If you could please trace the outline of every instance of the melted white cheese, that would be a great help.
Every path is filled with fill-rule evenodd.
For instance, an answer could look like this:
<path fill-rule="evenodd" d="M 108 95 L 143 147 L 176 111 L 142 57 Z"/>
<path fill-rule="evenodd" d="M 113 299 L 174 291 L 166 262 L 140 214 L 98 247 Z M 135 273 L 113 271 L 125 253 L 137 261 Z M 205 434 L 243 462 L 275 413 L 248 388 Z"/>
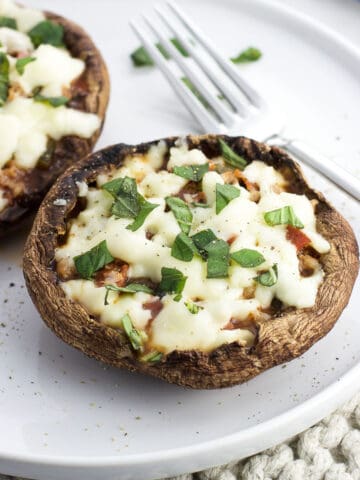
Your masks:
<path fill-rule="evenodd" d="M 229 270 L 229 277 L 222 279 L 206 279 L 206 263 L 196 255 L 191 262 L 183 262 L 171 256 L 171 246 L 180 229 L 171 211 L 165 212 L 164 196 L 175 193 L 183 187 L 182 179 L 169 172 L 155 173 L 154 168 L 145 158 L 125 161 L 125 166 L 117 171 L 114 176 L 130 175 L 138 179 L 138 190 L 151 202 L 159 205 L 147 217 L 142 227 L 133 232 L 125 228 L 132 220 L 111 217 L 108 212 L 113 199 L 107 192 L 90 188 L 87 193 L 88 205 L 71 224 L 68 242 L 56 250 L 57 261 L 66 258 L 71 263 L 74 256 L 85 252 L 105 239 L 112 255 L 130 264 L 129 277 L 146 277 L 157 283 L 161 278 L 161 268 L 165 266 L 179 269 L 187 278 L 180 302 L 174 302 L 172 294 L 162 298 L 163 308 L 152 322 L 150 339 L 152 347 L 164 351 L 195 349 L 208 351 L 220 345 L 235 341 L 250 345 L 253 333 L 243 329 L 223 330 L 231 319 L 245 319 L 261 307 L 267 308 L 275 296 L 285 304 L 300 308 L 313 306 L 323 274 L 321 268 L 310 277 L 300 277 L 296 248 L 286 237 L 286 226 L 269 227 L 264 221 L 263 213 L 290 204 L 305 226 L 304 230 L 320 253 L 328 252 L 329 244 L 316 231 L 315 218 L 312 206 L 306 196 L 287 193 L 276 194 L 270 186 L 282 184 L 284 180 L 278 172 L 261 162 L 254 162 L 245 169 L 244 174 L 259 185 L 261 190 L 261 199 L 259 203 L 251 202 L 249 193 L 239 186 L 240 196 L 231 201 L 218 215 L 215 211 L 215 183 L 223 183 L 222 177 L 214 171 L 204 174 L 202 185 L 209 208 L 192 208 L 193 220 L 190 235 L 210 227 L 218 237 L 227 240 L 236 235 L 235 241 L 231 245 L 231 252 L 244 248 L 254 249 L 262 253 L 266 259 L 265 263 L 256 268 L 243 268 L 233 262 Z M 104 305 L 105 288 L 97 288 L 89 280 L 73 280 L 61 284 L 68 296 L 84 305 L 92 313 L 98 315 L 103 322 L 113 326 L 121 327 L 120 319 L 125 313 L 129 313 L 135 326 L 141 330 L 149 318 L 149 311 L 142 309 L 139 295 L 121 295 L 111 292 L 108 306 Z M 258 271 L 270 268 L 275 262 L 278 266 L 278 282 L 272 287 L 256 286 L 255 297 L 251 299 L 243 298 L 243 289 L 253 285 Z M 171 149 L 169 169 L 177 165 L 189 165 L 206 160 L 203 154 L 196 150 L 189 151 L 183 145 Z M 184 301 L 194 301 L 203 308 L 196 314 L 191 314 L 185 305 Z M 141 302 L 154 300 L 154 296 L 142 293 Z M 149 231 L 154 235 L 150 240 L 145 237 Z M 110 178 L 101 176 L 101 184 Z"/>
<path fill-rule="evenodd" d="M 36 87 L 42 87 L 41 92 L 42 95 L 52 97 L 61 96 L 63 93 L 63 88 L 69 87 L 72 81 L 81 75 L 85 68 L 85 64 L 82 60 L 72 57 L 68 51 L 49 45 L 42 44 L 30 55 L 37 59 L 26 66 L 21 76 L 14 67 L 11 73 L 10 80 L 19 84 L 26 94 L 30 94 Z"/>
<path fill-rule="evenodd" d="M 62 137 L 68 135 L 75 135 L 85 138 L 90 137 L 100 125 L 100 118 L 96 115 L 82 112 L 63 106 L 56 108 L 37 102 L 29 98 L 19 97 L 5 104 L 0 110 L 0 126 L 4 126 L 4 131 L 8 133 L 6 137 L 2 135 L 0 141 L 2 148 L 0 154 L 0 167 L 4 166 L 9 159 L 14 155 L 16 164 L 23 168 L 34 168 L 41 154 L 46 150 L 48 136 L 58 141 Z"/>
<path fill-rule="evenodd" d="M 0 42 L 2 47 L 6 53 L 12 54 L 16 54 L 17 52 L 21 52 L 24 54 L 30 54 L 33 49 L 33 45 L 29 37 L 25 34 L 16 30 L 10 28 L 4 27 L 0 27 Z"/>
<path fill-rule="evenodd" d="M 41 11 L 26 7 L 20 6 L 11 0 L 0 0 L 0 16 L 3 16 L 13 18 L 16 20 L 18 29 L 21 32 L 27 32 L 33 28 L 37 24 L 46 19 Z"/>

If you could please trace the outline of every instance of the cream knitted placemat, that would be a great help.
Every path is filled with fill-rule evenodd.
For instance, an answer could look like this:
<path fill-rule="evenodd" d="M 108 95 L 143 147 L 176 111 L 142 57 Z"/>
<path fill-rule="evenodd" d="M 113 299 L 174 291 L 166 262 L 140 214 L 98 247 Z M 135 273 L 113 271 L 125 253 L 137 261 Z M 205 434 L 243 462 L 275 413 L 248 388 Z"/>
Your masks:
<path fill-rule="evenodd" d="M 212 468 L 201 472 L 174 477 L 170 480 L 326 480 L 360 480 L 360 393 L 349 402 L 314 426 L 286 442 L 247 459 L 219 467 Z M 23 480 L 7 476 L 0 475 L 0 480 Z"/>

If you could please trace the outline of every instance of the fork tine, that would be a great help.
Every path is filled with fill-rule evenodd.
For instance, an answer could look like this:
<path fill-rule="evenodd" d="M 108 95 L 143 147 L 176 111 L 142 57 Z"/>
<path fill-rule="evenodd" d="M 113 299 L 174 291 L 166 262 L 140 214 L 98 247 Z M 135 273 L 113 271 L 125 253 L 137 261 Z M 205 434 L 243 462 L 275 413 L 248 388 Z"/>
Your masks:
<path fill-rule="evenodd" d="M 158 5 L 155 9 L 172 32 L 181 42 L 190 55 L 197 63 L 209 78 L 222 92 L 227 98 L 234 108 L 241 116 L 245 117 L 249 115 L 249 106 L 247 98 L 241 99 L 238 92 L 234 91 L 235 90 L 228 85 L 228 82 L 224 81 L 224 77 L 221 73 L 221 70 L 214 71 L 214 67 L 209 64 L 208 59 L 204 57 L 203 51 L 200 53 L 198 48 L 195 48 L 193 44 L 189 40 L 184 32 L 181 32 L 177 25 L 174 23 L 174 19 L 171 19 Z"/>
<path fill-rule="evenodd" d="M 174 90 L 191 113 L 202 126 L 206 132 L 220 133 L 224 133 L 226 130 L 223 125 L 216 121 L 205 107 L 198 101 L 194 100 L 194 95 L 179 77 L 176 76 L 170 67 L 168 62 L 158 50 L 150 37 L 138 23 L 132 21 L 130 24 L 135 33 L 147 50 L 156 64 L 163 73 Z"/>
<path fill-rule="evenodd" d="M 173 44 L 170 40 L 167 35 L 162 32 L 160 28 L 156 28 L 144 15 L 143 18 L 147 25 L 159 40 L 165 49 L 182 69 L 188 78 L 198 91 L 203 98 L 208 102 L 215 112 L 225 124 L 229 127 L 233 126 L 235 120 L 234 116 L 235 114 L 228 109 L 225 105 L 202 81 L 198 73 L 197 73 L 189 66 L 189 62 L 185 60 L 183 56 Z"/>
<path fill-rule="evenodd" d="M 167 4 L 182 23 L 197 39 L 202 45 L 211 55 L 221 67 L 223 69 L 242 91 L 253 105 L 257 107 L 264 106 L 265 102 L 258 93 L 244 79 L 239 73 L 238 69 L 228 60 L 221 54 L 217 50 L 211 40 L 201 32 L 201 31 L 187 15 L 179 8 L 175 2 L 171 1 L 167 1 Z"/>

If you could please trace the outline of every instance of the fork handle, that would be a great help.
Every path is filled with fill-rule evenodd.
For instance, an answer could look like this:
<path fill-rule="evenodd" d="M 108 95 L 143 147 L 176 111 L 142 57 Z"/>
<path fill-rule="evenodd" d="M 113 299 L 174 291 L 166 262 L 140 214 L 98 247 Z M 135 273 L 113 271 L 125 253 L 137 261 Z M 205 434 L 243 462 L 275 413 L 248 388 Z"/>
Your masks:
<path fill-rule="evenodd" d="M 343 190 L 359 201 L 360 199 L 360 180 L 331 160 L 318 152 L 306 143 L 299 140 L 290 140 L 288 141 L 284 141 L 282 147 L 295 156 L 301 161 L 318 171 L 333 182 Z"/>

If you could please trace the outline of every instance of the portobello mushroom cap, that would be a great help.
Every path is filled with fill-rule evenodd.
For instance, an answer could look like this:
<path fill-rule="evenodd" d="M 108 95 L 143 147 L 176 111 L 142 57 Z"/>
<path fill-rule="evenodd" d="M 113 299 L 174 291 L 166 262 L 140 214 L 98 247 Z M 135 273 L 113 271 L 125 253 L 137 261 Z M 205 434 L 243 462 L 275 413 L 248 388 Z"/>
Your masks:
<path fill-rule="evenodd" d="M 269 368 L 299 356 L 330 331 L 348 302 L 359 269 L 358 248 L 351 226 L 327 201 L 322 194 L 311 189 L 304 178 L 300 167 L 281 149 L 269 146 L 244 137 L 206 135 L 187 137 L 189 148 L 200 148 L 209 159 L 220 154 L 218 138 L 222 138 L 233 150 L 248 161 L 260 160 L 280 171 L 289 182 L 291 191 L 317 201 L 316 211 L 317 229 L 331 245 L 331 250 L 320 259 L 325 276 L 318 290 L 315 305 L 310 308 L 288 308 L 281 311 L 270 319 L 257 323 L 257 334 L 253 347 L 244 347 L 237 343 L 225 344 L 210 352 L 192 351 L 174 351 L 164 356 L 160 362 L 153 364 L 138 361 L 127 338 L 118 330 L 105 325 L 90 316 L 84 308 L 67 297 L 59 284 L 54 257 L 59 240 L 66 234 L 66 219 L 77 204 L 77 182 L 92 182 L 100 174 L 121 167 L 126 156 L 147 152 L 156 142 L 144 143 L 137 146 L 115 145 L 88 156 L 68 169 L 51 188 L 39 210 L 25 247 L 24 262 L 24 274 L 28 290 L 44 321 L 61 339 L 88 355 L 110 365 L 155 376 L 176 384 L 201 389 L 226 387 L 246 381 Z M 54 206 L 54 201 L 59 198 L 67 200 L 65 206 Z M 175 144 L 176 137 L 165 139 L 169 148 Z"/>
<path fill-rule="evenodd" d="M 85 62 L 85 70 L 79 78 L 79 87 L 73 89 L 72 97 L 67 105 L 84 112 L 97 114 L 102 121 L 99 129 L 89 138 L 81 138 L 77 136 L 65 136 L 55 143 L 53 152 L 46 168 L 38 164 L 35 168 L 27 170 L 18 169 L 14 172 L 10 171 L 4 174 L 0 169 L 0 186 L 6 187 L 14 183 L 20 191 L 0 213 L 0 238 L 17 229 L 28 217 L 30 212 L 38 207 L 46 193 L 57 177 L 76 161 L 91 152 L 101 132 L 109 99 L 110 84 L 107 68 L 101 54 L 90 37 L 80 26 L 66 18 L 50 12 L 44 12 L 47 19 L 63 26 L 64 30 L 64 41 L 65 45 L 73 57 L 81 59 Z"/>

